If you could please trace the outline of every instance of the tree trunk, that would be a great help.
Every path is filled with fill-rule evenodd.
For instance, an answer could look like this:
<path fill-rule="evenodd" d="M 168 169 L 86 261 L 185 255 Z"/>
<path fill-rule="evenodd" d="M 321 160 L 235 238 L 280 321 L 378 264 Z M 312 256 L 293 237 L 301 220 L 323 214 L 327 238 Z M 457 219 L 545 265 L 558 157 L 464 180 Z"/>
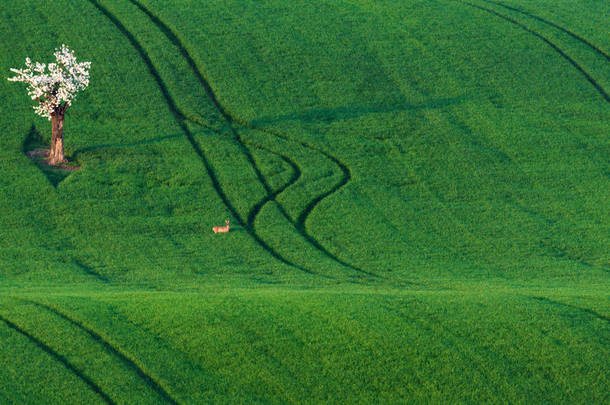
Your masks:
<path fill-rule="evenodd" d="M 48 161 L 50 165 L 57 165 L 66 161 L 64 156 L 63 141 L 64 112 L 56 112 L 51 115 L 52 131 L 51 145 L 49 155 Z"/>

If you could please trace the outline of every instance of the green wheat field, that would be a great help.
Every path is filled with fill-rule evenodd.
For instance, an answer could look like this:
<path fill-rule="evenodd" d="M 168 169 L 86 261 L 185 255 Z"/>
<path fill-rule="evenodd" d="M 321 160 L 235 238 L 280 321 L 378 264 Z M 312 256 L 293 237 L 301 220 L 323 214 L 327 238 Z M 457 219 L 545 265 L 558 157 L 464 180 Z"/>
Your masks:
<path fill-rule="evenodd" d="M 0 157 L 0 404 L 174 404 L 241 403 L 298 404 L 507 403 L 608 404 L 610 394 L 610 2 L 603 0 L 7 0 L 0 2 L 0 103 L 3 112 Z M 67 173 L 35 164 L 26 153 L 50 141 L 50 122 L 35 115 L 24 86 L 5 80 L 27 57 L 46 62 L 63 42 L 74 50 L 79 61 L 91 61 L 91 84 L 66 112 L 65 155 L 81 168 Z M 230 219 L 230 233 L 211 232 Z"/>

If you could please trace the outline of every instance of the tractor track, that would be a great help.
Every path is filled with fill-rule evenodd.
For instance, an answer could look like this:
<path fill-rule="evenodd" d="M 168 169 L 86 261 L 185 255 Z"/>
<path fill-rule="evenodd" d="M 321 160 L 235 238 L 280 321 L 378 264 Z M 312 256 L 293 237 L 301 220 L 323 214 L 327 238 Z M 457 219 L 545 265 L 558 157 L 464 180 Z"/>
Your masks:
<path fill-rule="evenodd" d="M 296 221 L 289 215 L 284 206 L 275 200 L 276 196 L 280 194 L 295 183 L 301 175 L 301 171 L 297 164 L 288 157 L 256 144 L 255 146 L 278 156 L 292 167 L 294 175 L 284 186 L 270 194 L 267 198 L 260 202 L 260 206 L 255 206 L 250 213 L 247 220 L 254 226 L 254 222 L 258 214 L 264 205 L 270 201 L 275 201 L 279 210 L 282 214 L 295 228 L 304 239 L 325 255 L 342 265 L 358 272 L 374 277 L 379 277 L 377 274 L 364 270 L 344 261 L 329 251 L 307 232 L 305 226 L 305 222 L 308 216 L 319 202 L 337 191 L 349 182 L 351 174 L 348 168 L 336 158 L 322 151 L 317 151 L 331 160 L 341 168 L 343 175 L 341 180 L 328 191 L 320 195 L 309 203 L 300 214 Z M 266 132 L 259 129 L 257 129 L 262 132 Z M 282 138 L 287 140 L 289 138 Z"/>
<path fill-rule="evenodd" d="M 289 218 L 288 214 L 282 205 L 275 200 L 278 195 L 297 182 L 302 175 L 302 172 L 296 163 L 285 155 L 273 151 L 260 145 L 253 144 L 255 147 L 277 156 L 290 166 L 292 170 L 292 176 L 286 183 L 273 192 L 267 194 L 267 196 L 253 207 L 249 213 L 247 221 L 250 226 L 254 227 L 255 220 L 260 211 L 265 204 L 271 201 L 275 201 L 277 205 L 279 209 L 285 217 Z"/>
<path fill-rule="evenodd" d="M 521 9 L 507 5 L 501 2 L 490 0 L 482 0 L 487 3 L 496 5 L 504 8 L 527 16 L 558 29 L 591 48 L 594 51 L 605 58 L 606 60 L 610 61 L 610 55 L 609 55 L 588 40 L 569 30 L 551 21 Z"/>
<path fill-rule="evenodd" d="M 27 331 L 0 314 L 0 321 L 4 322 L 8 327 L 25 337 L 36 346 L 64 366 L 73 374 L 91 388 L 105 403 L 114 405 L 115 403 L 99 386 L 75 366 L 65 357 L 36 337 Z"/>
<path fill-rule="evenodd" d="M 106 276 L 96 271 L 91 267 L 76 259 L 73 259 L 72 262 L 75 265 L 79 268 L 85 273 L 93 277 L 99 281 L 103 283 L 109 283 L 110 281 Z"/>
<path fill-rule="evenodd" d="M 540 296 L 529 296 L 528 298 L 550 305 L 555 306 L 569 308 L 577 310 L 580 312 L 583 312 L 605 322 L 610 323 L 610 317 L 601 314 L 593 310 L 586 308 L 581 307 L 574 305 L 565 303 L 558 301 L 552 300 L 548 298 Z"/>
<path fill-rule="evenodd" d="M 328 191 L 318 196 L 307 205 L 299 216 L 296 222 L 290 217 L 282 204 L 276 201 L 276 196 L 293 184 L 289 184 L 280 191 L 273 191 L 255 162 L 250 151 L 234 126 L 236 124 L 247 129 L 256 130 L 274 136 L 279 137 L 290 142 L 296 142 L 288 137 L 282 136 L 267 129 L 257 127 L 236 118 L 225 109 L 219 101 L 208 81 L 204 76 L 186 47 L 168 25 L 137 0 L 128 0 L 145 14 L 180 52 L 210 99 L 229 127 L 268 195 L 253 207 L 244 223 L 247 228 L 254 230 L 254 220 L 265 204 L 271 201 L 275 201 L 283 216 L 296 228 L 299 234 L 318 250 L 326 256 L 345 267 L 370 276 L 377 277 L 377 275 L 346 262 L 329 251 L 305 229 L 305 221 L 314 208 L 324 199 L 337 191 L 348 183 L 352 177 L 349 168 L 335 157 L 324 151 L 303 142 L 297 142 L 300 145 L 323 155 L 339 167 L 343 175 L 341 180 Z M 195 123 L 203 125 L 198 119 L 187 117 L 182 113 L 183 118 Z M 294 168 L 296 164 L 288 163 Z"/>
<path fill-rule="evenodd" d="M 255 147 L 269 152 L 279 157 L 291 166 L 293 171 L 299 175 L 277 190 L 271 192 L 254 206 L 248 215 L 247 223 L 253 227 L 256 217 L 267 203 L 272 201 L 276 202 L 277 208 L 281 213 L 295 228 L 299 234 L 319 251 L 334 261 L 344 266 L 363 274 L 373 277 L 380 277 L 377 274 L 364 270 L 341 259 L 328 250 L 316 239 L 307 232 L 305 225 L 305 221 L 316 205 L 324 199 L 337 191 L 351 180 L 351 173 L 348 167 L 333 156 L 322 150 L 303 142 L 297 141 L 268 129 L 259 128 L 245 123 L 239 123 L 242 127 L 262 132 L 275 137 L 291 142 L 296 143 L 306 148 L 314 151 L 324 156 L 335 164 L 341 169 L 342 175 L 342 179 L 328 191 L 323 193 L 307 204 L 296 220 L 290 216 L 284 206 L 277 201 L 276 197 L 295 183 L 301 175 L 301 171 L 296 162 L 284 155 L 271 150 L 253 142 L 245 141 L 243 142 L 250 143 Z M 189 119 L 193 122 L 199 125 L 206 126 L 197 120 Z"/>
<path fill-rule="evenodd" d="M 55 308 L 40 302 L 22 298 L 15 298 L 21 301 L 28 303 L 45 310 L 64 320 L 85 333 L 102 346 L 110 353 L 116 357 L 129 369 L 139 376 L 146 384 L 150 388 L 154 391 L 167 402 L 173 404 L 179 404 L 153 377 L 148 374 L 127 355 L 113 345 L 106 339 L 82 322 L 63 312 Z"/>
<path fill-rule="evenodd" d="M 528 27 L 519 21 L 498 12 L 492 9 L 462 0 L 453 0 L 459 3 L 483 11 L 505 20 L 540 39 L 548 45 L 583 75 L 586 80 L 590 82 L 600 95 L 610 104 L 610 96 L 596 80 L 581 66 L 556 44 L 538 32 Z"/>
<path fill-rule="evenodd" d="M 180 52 L 182 56 L 201 85 L 219 113 L 223 118 L 237 143 L 252 167 L 259 181 L 263 186 L 267 193 L 273 193 L 266 179 L 258 167 L 249 148 L 245 144 L 238 131 L 233 124 L 233 117 L 221 105 L 211 87 L 197 66 L 194 60 L 184 46 L 181 41 L 167 25 L 147 8 L 137 0 L 128 0 L 147 16 L 151 21 L 167 38 Z M 195 122 L 195 118 L 188 118 L 183 114 L 184 119 L 185 118 Z"/>
<path fill-rule="evenodd" d="M 131 44 L 138 53 L 156 82 L 170 110 L 174 116 L 178 124 L 186 136 L 195 152 L 200 158 L 211 180 L 213 187 L 231 214 L 253 239 L 266 251 L 277 260 L 289 266 L 309 274 L 316 275 L 321 275 L 305 267 L 292 262 L 284 257 L 262 239 L 247 223 L 241 216 L 232 204 L 225 193 L 212 166 L 203 150 L 197 142 L 186 124 L 189 119 L 177 106 L 164 82 L 144 48 L 135 37 L 125 26 L 121 21 L 97 0 L 88 0 L 91 4 L 99 10 L 106 18 L 112 22 Z"/>
<path fill-rule="evenodd" d="M 298 217 L 296 221 L 289 219 L 300 234 L 319 250 L 332 259 L 344 266 L 363 274 L 374 277 L 380 277 L 378 275 L 358 267 L 341 259 L 329 251 L 314 238 L 307 230 L 305 224 L 307 219 L 316 206 L 323 200 L 336 192 L 343 187 L 348 184 L 351 179 L 351 172 L 347 166 L 334 156 L 321 149 L 301 141 L 295 141 L 288 137 L 266 128 L 261 128 L 251 125 L 251 129 L 257 130 L 262 132 L 291 142 L 295 142 L 306 148 L 314 151 L 324 156 L 340 168 L 342 175 L 341 179 L 328 191 L 319 195 L 308 203 Z"/>
<path fill-rule="evenodd" d="M 265 151 L 278 157 L 290 166 L 293 173 L 289 181 L 278 189 L 273 191 L 266 180 L 264 185 L 266 190 L 267 195 L 263 199 L 256 203 L 248 213 L 246 223 L 254 229 L 254 223 L 257 216 L 265 204 L 271 201 L 276 202 L 278 208 L 281 212 L 291 223 L 293 222 L 283 205 L 276 201 L 276 197 L 299 180 L 302 175 L 302 171 L 296 163 L 286 155 L 276 152 L 257 143 L 256 142 L 244 140 L 240 137 L 240 142 L 251 145 L 255 148 Z M 188 118 L 188 120 L 195 124 L 211 129 L 212 128 L 208 125 L 195 118 Z"/>

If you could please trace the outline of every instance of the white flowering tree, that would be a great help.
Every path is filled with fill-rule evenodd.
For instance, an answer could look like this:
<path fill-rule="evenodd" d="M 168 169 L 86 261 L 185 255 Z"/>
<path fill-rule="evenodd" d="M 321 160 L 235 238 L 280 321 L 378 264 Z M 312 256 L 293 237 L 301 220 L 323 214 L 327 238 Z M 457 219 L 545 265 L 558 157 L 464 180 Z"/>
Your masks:
<path fill-rule="evenodd" d="M 52 165 L 57 165 L 65 161 L 63 146 L 63 135 L 64 117 L 66 110 L 71 104 L 77 92 L 86 88 L 89 83 L 89 70 L 92 62 L 77 62 L 73 52 L 64 45 L 54 53 L 57 62 L 46 64 L 32 61 L 26 57 L 26 67 L 22 69 L 10 69 L 16 76 L 8 78 L 9 81 L 28 83 L 28 95 L 39 104 L 33 107 L 37 114 L 50 120 L 52 127 L 52 135 L 48 161 Z"/>

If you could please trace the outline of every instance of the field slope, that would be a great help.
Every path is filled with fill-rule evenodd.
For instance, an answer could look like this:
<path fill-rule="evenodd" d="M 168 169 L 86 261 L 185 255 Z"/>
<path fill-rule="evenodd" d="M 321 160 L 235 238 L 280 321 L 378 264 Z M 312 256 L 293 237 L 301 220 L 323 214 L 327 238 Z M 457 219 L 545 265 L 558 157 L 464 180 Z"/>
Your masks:
<path fill-rule="evenodd" d="M 91 86 L 77 98 L 66 114 L 65 153 L 80 165 L 80 170 L 63 174 L 41 169 L 26 156 L 29 149 L 50 140 L 50 123 L 35 116 L 23 86 L 0 79 L 3 130 L 0 170 L 0 403 L 415 403 L 493 402 L 606 403 L 610 402 L 610 56 L 610 6 L 601 1 L 481 0 L 396 0 L 242 1 L 203 2 L 192 0 L 8 0 L 0 4 L 0 70 L 7 76 L 26 59 L 48 61 L 54 48 L 66 43 L 80 60 L 92 61 Z M 231 220 L 231 233 L 214 235 L 210 228 Z"/>

